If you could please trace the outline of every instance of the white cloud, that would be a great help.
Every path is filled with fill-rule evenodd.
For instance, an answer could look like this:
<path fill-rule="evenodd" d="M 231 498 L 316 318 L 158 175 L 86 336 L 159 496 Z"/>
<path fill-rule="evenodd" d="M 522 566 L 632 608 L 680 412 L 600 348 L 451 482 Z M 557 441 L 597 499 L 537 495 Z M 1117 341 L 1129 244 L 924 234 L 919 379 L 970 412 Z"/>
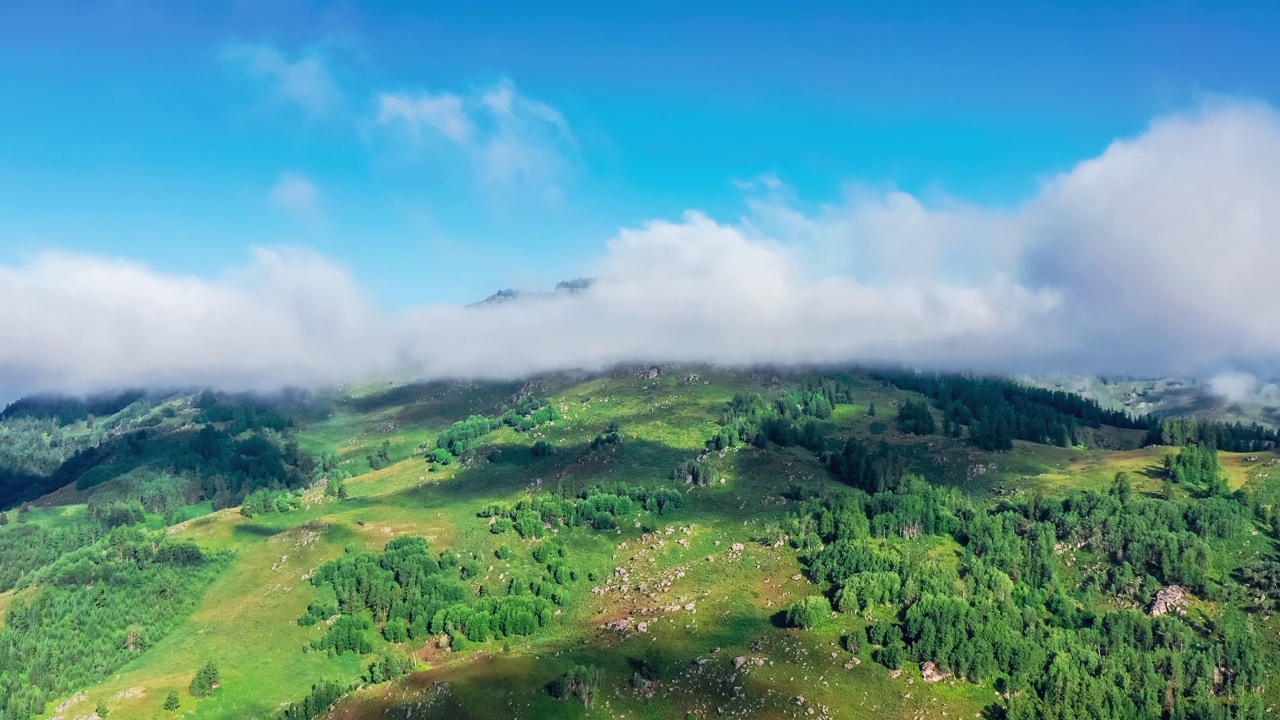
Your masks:
<path fill-rule="evenodd" d="M 311 254 L 258 252 L 248 269 L 214 280 L 169 275 L 115 260 L 52 253 L 0 272 L 0 375 L 25 389 L 81 390 L 132 384 L 206 383 L 238 388 L 321 382 L 382 375 L 505 377 L 561 368 L 595 368 L 625 361 L 700 361 L 721 363 L 902 362 L 931 367 L 1024 372 L 1044 371 L 1210 375 L 1224 368 L 1275 369 L 1280 358 L 1280 296 L 1271 268 L 1280 238 L 1280 118 L 1265 106 L 1225 104 L 1155 122 L 1149 130 L 1046 182 L 1037 196 L 1019 207 L 992 210 L 950 201 L 930 203 L 890 189 L 854 188 L 838 202 L 803 212 L 777 183 L 766 183 L 744 219 L 726 224 L 696 212 L 620 231 L 586 273 L 598 279 L 587 291 L 474 308 L 427 305 L 390 319 L 372 308 L 347 271 Z M 1216 380 L 1216 392 L 1233 397 L 1268 387 L 1226 374 Z M 479 96 L 500 116 L 520 103 L 500 90 Z M 423 118 L 420 127 L 457 143 Z M 462 144 L 485 143 L 478 131 Z"/>
<path fill-rule="evenodd" d="M 1040 198 L 1016 217 L 1013 231 L 1027 242 L 1021 268 L 1026 283 L 1061 287 L 1072 311 L 1061 330 L 1082 349 L 1120 356 L 1136 367 L 1166 365 L 1202 371 L 1231 360 L 1280 360 L 1280 295 L 1268 260 L 1280 251 L 1280 117 L 1271 109 L 1256 105 L 1220 104 L 1195 113 L 1160 119 L 1140 138 L 1115 142 L 1099 157 L 1085 162 L 1049 183 Z"/>
<path fill-rule="evenodd" d="M 465 94 L 423 91 L 382 93 L 378 96 L 375 123 L 389 131 L 401 133 L 411 146 L 425 152 L 457 152 L 472 165 L 479 181 L 487 185 L 556 185 L 569 168 L 576 149 L 576 141 L 563 115 L 551 106 L 520 94 L 511 80 L 503 80 L 495 85 Z"/>
<path fill-rule="evenodd" d="M 1226 402 L 1235 404 L 1280 405 L 1280 385 L 1262 382 L 1253 374 L 1240 371 L 1225 371 L 1208 379 L 1207 388 L 1209 394 Z"/>
<path fill-rule="evenodd" d="M 1006 348 L 1018 345 L 1017 331 L 1054 306 L 1054 297 L 1014 287 L 906 286 L 878 290 L 845 276 L 816 279 L 807 274 L 788 245 L 749 237 L 743 230 L 692 212 L 676 222 L 658 221 L 617 235 L 594 270 L 596 284 L 580 294 L 474 308 L 444 305 L 416 308 L 394 320 L 381 315 L 369 304 L 346 270 L 310 253 L 256 250 L 251 265 L 214 280 L 160 273 L 137 263 L 49 252 L 17 268 L 0 266 L 0 303 L 10 311 L 0 316 L 0 377 L 10 378 L 9 393 L 49 390 L 80 392 L 135 385 L 210 385 L 235 389 L 331 383 L 390 375 L 428 377 L 508 377 L 561 368 L 597 368 L 628 360 L 735 363 L 914 359 L 955 368 L 987 358 L 985 343 Z"/>
<path fill-rule="evenodd" d="M 268 194 L 268 202 L 275 207 L 295 213 L 302 214 L 310 213 L 316 209 L 318 202 L 318 195 L 315 185 L 306 177 L 298 173 L 286 172 L 280 175 L 277 181 Z"/>
<path fill-rule="evenodd" d="M 0 377 L 10 379 L 9 391 L 54 390 L 80 392 L 129 386 L 202 384 L 265 389 L 288 384 L 330 383 L 388 369 L 381 344 L 388 336 L 385 324 L 342 268 L 309 252 L 255 250 L 252 264 L 216 280 L 161 273 L 137 263 L 65 253 L 45 253 L 18 267 L 0 266 L 0 306 L 7 308 L 0 322 Z"/>
<path fill-rule="evenodd" d="M 288 59 L 279 49 L 266 44 L 231 44 L 224 49 L 222 59 L 239 67 L 251 77 L 264 83 L 274 102 L 296 105 L 311 117 L 322 117 L 337 107 L 342 102 L 342 96 L 323 58 L 318 52 L 309 51 L 292 60 Z"/>

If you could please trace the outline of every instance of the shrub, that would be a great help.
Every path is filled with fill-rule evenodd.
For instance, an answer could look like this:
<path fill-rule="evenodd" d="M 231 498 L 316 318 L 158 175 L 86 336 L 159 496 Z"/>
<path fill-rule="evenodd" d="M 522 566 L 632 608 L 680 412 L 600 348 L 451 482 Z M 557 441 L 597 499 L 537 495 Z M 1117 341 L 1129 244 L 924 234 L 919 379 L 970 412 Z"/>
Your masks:
<path fill-rule="evenodd" d="M 403 619 L 394 619 L 388 621 L 385 625 L 382 632 L 383 636 L 388 642 L 397 643 L 405 642 L 408 638 L 408 628 Z"/>
<path fill-rule="evenodd" d="M 874 659 L 887 668 L 893 670 L 899 669 L 905 656 L 905 650 L 901 641 L 897 641 L 885 646 L 874 652 Z"/>
<path fill-rule="evenodd" d="M 855 655 L 859 653 L 860 649 L 860 644 L 858 636 L 854 634 L 846 635 L 841 638 L 841 645 L 846 651 Z"/>
<path fill-rule="evenodd" d="M 821 595 L 809 595 L 796 602 L 787 610 L 786 617 L 787 622 L 790 626 L 807 629 L 811 628 L 818 624 L 830 614 L 831 610 L 830 604 L 826 597 Z"/>
<path fill-rule="evenodd" d="M 382 656 L 370 664 L 363 678 L 367 682 L 376 684 L 396 679 L 401 677 L 413 669 L 413 660 L 407 657 L 395 656 Z"/>
<path fill-rule="evenodd" d="M 190 694 L 196 698 L 203 698 L 208 696 L 218 685 L 221 680 L 215 662 L 209 661 L 197 671 L 189 687 Z"/>
<path fill-rule="evenodd" d="M 342 654 L 349 651 L 361 654 L 366 654 L 372 651 L 372 645 L 366 636 L 365 631 L 370 628 L 370 623 L 365 619 L 357 616 L 345 615 L 340 618 L 330 626 L 325 636 L 313 642 L 313 647 L 318 650 L 332 649 L 336 654 Z"/>

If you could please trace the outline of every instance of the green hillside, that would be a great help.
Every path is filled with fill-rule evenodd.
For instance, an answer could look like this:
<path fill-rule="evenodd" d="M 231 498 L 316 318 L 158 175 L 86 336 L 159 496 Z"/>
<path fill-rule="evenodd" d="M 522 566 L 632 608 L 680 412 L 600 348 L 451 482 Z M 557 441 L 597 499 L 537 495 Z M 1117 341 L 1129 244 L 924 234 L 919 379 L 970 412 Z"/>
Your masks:
<path fill-rule="evenodd" d="M 1220 452 L 1192 432 L 1181 447 L 1149 445 L 1145 422 L 1069 396 L 1001 382 L 886 374 L 750 372 L 681 367 L 498 383 L 389 384 L 264 398 L 206 393 L 139 396 L 94 403 L 31 401 L 0 418 L 0 484 L 9 508 L 0 527 L 0 686 L 9 718 L 107 716 L 125 718 L 625 717 L 629 718 L 1264 717 L 1280 696 L 1273 674 L 1280 655 L 1279 593 L 1280 459 L 1272 444 L 1251 452 Z M 1151 617 L 1152 602 L 1170 586 L 1186 589 L 1169 613 Z M 212 663 L 217 683 L 196 681 Z"/>

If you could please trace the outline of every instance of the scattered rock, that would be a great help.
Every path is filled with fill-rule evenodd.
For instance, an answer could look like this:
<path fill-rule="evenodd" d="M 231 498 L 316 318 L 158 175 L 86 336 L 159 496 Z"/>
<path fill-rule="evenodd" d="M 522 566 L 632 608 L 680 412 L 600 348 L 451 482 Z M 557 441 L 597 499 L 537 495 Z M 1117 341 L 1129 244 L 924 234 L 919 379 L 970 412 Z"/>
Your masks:
<path fill-rule="evenodd" d="M 623 631 L 630 628 L 632 624 L 632 618 L 628 617 L 626 617 L 606 623 L 600 629 L 615 631 Z"/>
<path fill-rule="evenodd" d="M 1160 589 L 1156 594 L 1150 610 L 1151 615 L 1157 617 L 1180 608 L 1186 604 L 1186 594 L 1184 589 L 1179 586 L 1175 585 Z"/>
<path fill-rule="evenodd" d="M 118 702 L 122 700 L 129 699 L 143 695 L 144 691 L 141 687 L 134 687 L 118 692 L 112 697 L 112 702 Z"/>

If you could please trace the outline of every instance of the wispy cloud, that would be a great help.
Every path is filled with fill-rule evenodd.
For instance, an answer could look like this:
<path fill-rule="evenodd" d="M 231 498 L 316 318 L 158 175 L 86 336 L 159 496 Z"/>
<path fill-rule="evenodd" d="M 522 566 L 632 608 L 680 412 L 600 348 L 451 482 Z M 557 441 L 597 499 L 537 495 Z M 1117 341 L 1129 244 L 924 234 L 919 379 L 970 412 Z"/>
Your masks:
<path fill-rule="evenodd" d="M 225 47 L 222 54 L 223 60 L 242 70 L 265 87 L 272 102 L 295 105 L 310 117 L 317 118 L 327 115 L 342 103 L 342 94 L 334 80 L 323 56 L 317 51 L 306 51 L 292 60 L 274 46 L 266 44 L 232 44 Z"/>
<path fill-rule="evenodd" d="M 378 94 L 375 124 L 399 136 L 414 148 L 426 152 L 455 151 L 470 162 L 482 183 L 506 185 L 525 184 L 559 184 L 577 152 L 577 143 L 563 114 L 549 105 L 521 94 L 509 79 L 492 86 L 463 94 L 417 90 Z"/>
<path fill-rule="evenodd" d="M 248 267 L 216 280 L 178 276 L 111 259 L 51 253 L 0 271 L 0 372 L 18 390 L 86 390 L 123 385 L 192 383 L 244 387 L 330 382 L 392 374 L 437 377 L 509 377 L 562 368 L 596 368 L 624 361 L 692 361 L 722 363 L 901 362 L 942 369 L 1211 375 L 1226 368 L 1280 369 L 1280 300 L 1269 259 L 1280 255 L 1280 115 L 1263 105 L 1225 103 L 1155 121 L 1142 135 L 1121 141 L 1045 183 L 1036 197 L 1018 207 L 991 209 L 956 202 L 930 203 L 894 190 L 859 188 L 835 203 L 803 212 L 772 182 L 742 220 L 723 223 L 698 212 L 621 231 L 605 243 L 601 257 L 581 269 L 598 279 L 583 292 L 482 307 L 425 306 L 391 318 L 377 311 L 345 268 L 311 254 L 258 251 Z M 1268 390 L 1250 376 L 1222 375 L 1214 385 L 1224 397 Z M 454 140 L 422 119 L 418 124 L 451 144 L 484 143 L 473 135 Z M 474 129 L 478 110 L 467 105 L 484 94 L 459 98 Z"/>
<path fill-rule="evenodd" d="M 460 97 L 447 93 L 436 94 L 421 92 L 416 95 L 400 94 L 384 94 L 379 97 L 379 109 L 377 121 L 382 124 L 401 123 L 414 142 L 421 142 L 423 128 L 428 129 L 457 144 L 470 143 L 472 135 L 472 125 Z"/>
<path fill-rule="evenodd" d="M 298 214 L 305 214 L 310 213 L 317 209 L 318 201 L 318 192 L 313 182 L 303 175 L 291 172 L 285 172 L 280 175 L 277 181 L 268 194 L 268 202 L 274 207 Z"/>

